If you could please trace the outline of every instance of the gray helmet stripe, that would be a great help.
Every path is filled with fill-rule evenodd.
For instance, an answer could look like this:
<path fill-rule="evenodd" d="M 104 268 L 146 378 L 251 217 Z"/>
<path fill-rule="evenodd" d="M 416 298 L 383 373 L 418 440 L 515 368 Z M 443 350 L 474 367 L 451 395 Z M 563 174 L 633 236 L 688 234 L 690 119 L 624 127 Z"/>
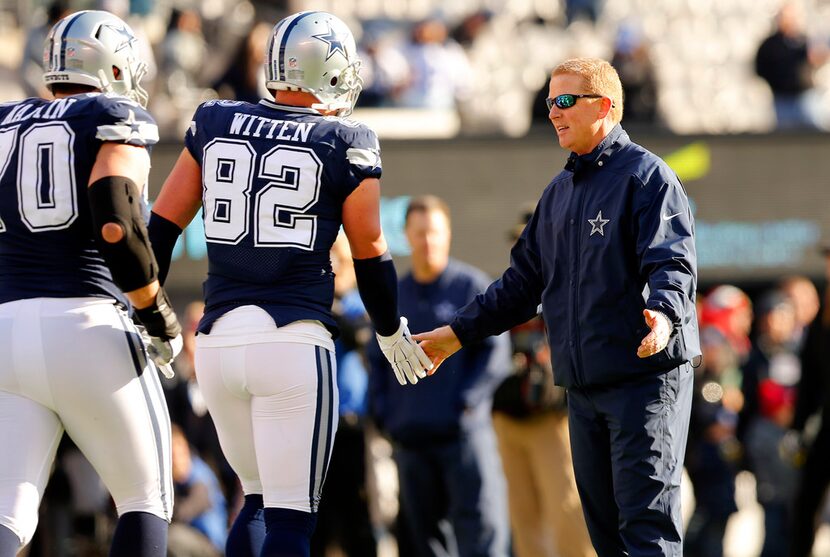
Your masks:
<path fill-rule="evenodd" d="M 273 60 L 271 59 L 271 55 L 275 38 L 278 31 L 276 32 L 272 32 L 266 49 L 266 66 L 270 64 L 271 67 L 268 68 L 266 74 L 266 79 L 270 80 L 276 73 L 273 66 Z M 282 24 L 282 22 L 277 25 L 277 31 Z"/>
<path fill-rule="evenodd" d="M 299 15 L 299 13 L 288 17 L 280 21 L 272 32 L 269 41 L 266 53 L 267 60 L 270 65 L 266 76 L 268 80 L 279 80 L 279 65 L 278 56 L 274 57 L 273 49 L 275 42 L 279 42 L 285 30 L 286 23 Z"/>
<path fill-rule="evenodd" d="M 59 69 L 63 33 L 70 18 L 65 18 L 59 22 L 49 35 L 51 39 L 50 47 L 49 66 L 50 71 Z"/>
<path fill-rule="evenodd" d="M 279 67 L 278 80 L 285 81 L 287 78 L 285 71 L 285 62 L 284 58 L 285 54 L 285 50 L 290 33 L 300 20 L 310 15 L 318 13 L 319 12 L 308 11 L 310 12 L 301 12 L 292 20 L 286 24 L 281 38 L 279 56 L 278 55 Z"/>
<path fill-rule="evenodd" d="M 81 11 L 76 14 L 67 21 L 66 24 L 61 33 L 59 42 L 60 46 L 60 65 L 58 69 L 62 70 L 66 68 L 66 43 L 64 39 L 67 35 L 71 27 L 76 20 L 87 11 Z"/>

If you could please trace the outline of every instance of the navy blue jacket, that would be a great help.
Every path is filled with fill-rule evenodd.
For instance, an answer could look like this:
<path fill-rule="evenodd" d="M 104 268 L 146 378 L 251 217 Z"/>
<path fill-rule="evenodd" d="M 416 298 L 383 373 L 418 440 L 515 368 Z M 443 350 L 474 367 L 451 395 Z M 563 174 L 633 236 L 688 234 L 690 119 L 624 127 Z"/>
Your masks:
<path fill-rule="evenodd" d="M 370 409 L 379 426 L 395 441 L 412 446 L 438 443 L 455 440 L 466 430 L 489 421 L 493 393 L 501 382 L 511 371 L 511 347 L 508 334 L 503 334 L 466 347 L 443 363 L 438 373 L 420 381 L 415 385 L 402 386 L 398 384 L 388 363 L 375 342 L 370 343 L 367 350 L 371 367 L 370 380 Z M 447 268 L 433 283 L 423 284 L 416 282 L 410 273 L 399 281 L 399 307 L 401 314 L 408 318 L 410 331 L 426 331 L 447 324 L 457 310 L 469 302 L 486 288 L 491 281 L 482 271 L 451 258 Z"/>
<path fill-rule="evenodd" d="M 547 328 L 556 383 L 567 388 L 607 384 L 645 375 L 662 373 L 700 355 L 695 303 L 696 263 L 693 219 L 686 194 L 675 174 L 661 159 L 633 142 L 618 124 L 591 153 L 581 156 L 572 153 L 564 170 L 547 186 L 530 221 L 512 250 L 510 268 L 481 295 L 460 311 L 450 324 L 463 345 L 510 328 L 534 316 L 540 299 Z M 639 344 L 649 331 L 642 314 L 644 308 L 660 311 L 673 323 L 673 331 L 666 349 L 643 360 L 636 355 Z"/>

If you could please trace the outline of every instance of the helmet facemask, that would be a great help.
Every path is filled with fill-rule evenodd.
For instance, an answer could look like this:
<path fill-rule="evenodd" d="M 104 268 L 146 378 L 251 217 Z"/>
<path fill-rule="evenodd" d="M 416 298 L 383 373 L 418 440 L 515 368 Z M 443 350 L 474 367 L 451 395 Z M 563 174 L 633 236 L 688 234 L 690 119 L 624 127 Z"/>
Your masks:
<path fill-rule="evenodd" d="M 324 76 L 328 79 L 328 85 L 317 91 L 309 91 L 321 101 L 311 107 L 323 111 L 334 111 L 338 117 L 348 117 L 352 112 L 363 85 L 363 81 L 359 74 L 360 60 L 354 62 L 339 72 Z"/>
<path fill-rule="evenodd" d="M 114 68 L 111 72 L 114 78 L 122 77 L 121 80 L 110 81 L 107 76 L 104 70 L 99 69 L 98 74 L 101 85 L 100 88 L 102 92 L 110 92 L 126 96 L 146 108 L 149 98 L 149 94 L 140 84 L 141 79 L 146 75 L 148 68 L 146 63 L 139 61 L 137 63 L 129 62 L 126 68 L 119 68 L 122 75 L 118 76 Z"/>

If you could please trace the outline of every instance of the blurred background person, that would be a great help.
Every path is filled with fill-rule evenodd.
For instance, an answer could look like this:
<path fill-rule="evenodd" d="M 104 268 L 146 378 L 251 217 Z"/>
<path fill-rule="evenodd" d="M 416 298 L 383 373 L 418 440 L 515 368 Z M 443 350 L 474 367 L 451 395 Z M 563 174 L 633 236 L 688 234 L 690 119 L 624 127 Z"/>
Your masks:
<path fill-rule="evenodd" d="M 740 389 L 731 378 L 739 373 L 737 356 L 731 343 L 718 328 L 703 323 L 700 334 L 703 355 L 702 364 L 695 371 L 695 386 L 685 464 L 694 490 L 695 507 L 687 528 L 683 549 L 687 557 L 722 557 L 724 538 L 729 517 L 738 510 L 735 500 L 735 481 L 741 457 L 741 448 L 736 436 L 738 416 L 744 402 Z"/>
<path fill-rule="evenodd" d="M 575 22 L 584 20 L 594 24 L 599 20 L 604 6 L 604 0 L 564 0 L 565 10 L 566 24 L 570 25 Z"/>
<path fill-rule="evenodd" d="M 359 49 L 359 54 L 362 62 L 360 70 L 360 74 L 364 82 L 363 90 L 357 102 L 357 107 L 376 107 L 393 106 L 397 104 L 402 93 L 406 88 L 410 80 L 410 69 L 408 60 L 402 51 L 397 31 L 392 31 L 382 28 L 378 29 L 372 26 L 367 26 L 364 30 L 364 34 Z"/>
<path fill-rule="evenodd" d="M 826 269 L 825 276 L 828 281 L 825 287 L 820 310 L 807 332 L 801 355 L 802 374 L 798 389 L 796 410 L 792 428 L 797 435 L 812 438 L 808 446 L 800 480 L 794 503 L 792 535 L 790 539 L 791 557 L 808 557 L 813 550 L 820 511 L 830 483 L 830 245 L 825 244 L 822 249 Z M 817 432 L 807 432 L 810 418 L 817 418 Z"/>
<path fill-rule="evenodd" d="M 52 95 L 43 82 L 43 64 L 44 42 L 51 27 L 71 12 L 69 0 L 54 0 L 47 5 L 45 13 L 46 19 L 41 24 L 31 27 L 26 35 L 22 58 L 19 67 L 19 72 L 25 95 L 51 99 Z"/>
<path fill-rule="evenodd" d="M 796 1 L 786 1 L 776 16 L 774 32 L 763 41 L 758 48 L 755 60 L 755 72 L 767 82 L 772 92 L 778 129 L 809 128 L 817 129 L 821 127 L 816 108 L 810 94 L 813 88 L 813 71 L 827 60 L 829 54 L 827 45 L 820 46 L 811 44 L 804 30 L 804 18 L 803 5 Z"/>
<path fill-rule="evenodd" d="M 77 555 L 94 557 L 107 554 L 111 534 L 117 518 L 111 497 L 95 469 L 69 437 L 65 434 L 60 440 L 53 469 L 43 497 L 37 529 L 32 541 L 22 554 L 32 557 L 70 557 Z"/>
<path fill-rule="evenodd" d="M 220 98 L 227 99 L 233 99 L 256 104 L 260 99 L 269 97 L 268 91 L 265 87 L 265 74 L 262 67 L 265 62 L 266 44 L 272 26 L 266 22 L 258 22 L 253 26 L 238 47 L 225 72 L 213 86 Z"/>
<path fill-rule="evenodd" d="M 182 88 L 192 89 L 200 85 L 206 58 L 208 51 L 206 42 L 202 32 L 202 19 L 198 10 L 190 8 L 183 9 L 175 8 L 171 11 L 168 27 L 161 46 L 163 68 L 169 82 L 168 87 L 172 93 Z"/>
<path fill-rule="evenodd" d="M 702 298 L 700 323 L 714 327 L 724 335 L 732 347 L 741 365 L 749 355 L 751 347 L 750 335 L 754 317 L 751 299 L 744 291 L 733 285 L 728 284 L 715 286 Z"/>
<path fill-rule="evenodd" d="M 444 363 L 441 373 L 404 388 L 393 381 L 384 357 L 372 342 L 369 352 L 371 366 L 370 387 L 372 411 L 378 425 L 392 440 L 400 484 L 399 501 L 413 554 L 419 557 L 442 556 L 477 556 L 506 557 L 509 550 L 509 526 L 505 483 L 491 416 L 493 391 L 510 371 L 510 342 L 505 334 L 461 350 L 459 356 Z M 484 272 L 449 257 L 451 240 L 450 212 L 445 202 L 436 196 L 428 195 L 411 199 L 406 211 L 405 231 L 411 250 L 411 271 L 399 280 L 399 305 L 401 313 L 408 316 L 411 330 L 422 331 L 447 323 L 455 311 L 470 301 L 490 283 Z"/>
<path fill-rule="evenodd" d="M 792 300 L 795 309 L 796 323 L 794 335 L 794 341 L 797 349 L 801 349 L 806 338 L 807 332 L 819 312 L 820 306 L 819 294 L 816 287 L 810 279 L 801 275 L 790 275 L 781 279 L 778 283 L 778 288 Z"/>
<path fill-rule="evenodd" d="M 513 350 L 513 373 L 504 380 L 495 393 L 493 404 L 493 421 L 507 483 L 513 550 L 516 557 L 588 557 L 595 554 L 586 528 L 573 471 L 569 438 L 565 389 L 555 385 L 544 323 L 540 315 L 510 331 Z M 536 207 L 532 204 L 522 211 L 518 222 L 508 234 L 512 246 L 518 238 Z"/>
<path fill-rule="evenodd" d="M 740 417 L 740 438 L 745 446 L 748 468 L 756 477 L 756 497 L 764 511 L 764 540 L 761 557 L 787 556 L 791 528 L 791 509 L 798 479 L 798 470 L 792 454 L 786 450 L 786 435 L 793 423 L 795 408 L 796 387 L 801 377 L 801 365 L 793 338 L 796 327 L 795 307 L 790 299 L 779 290 L 775 289 L 765 293 L 756 304 L 756 329 L 749 357 L 742 367 L 744 404 Z"/>
<path fill-rule="evenodd" d="M 438 17 L 431 17 L 415 24 L 412 29 L 410 43 L 402 50 L 410 68 L 409 82 L 401 94 L 399 105 L 412 108 L 454 109 L 457 101 L 463 99 L 471 93 L 471 69 L 465 53 L 459 44 L 449 37 L 449 31 L 445 22 Z"/>
<path fill-rule="evenodd" d="M 170 12 L 167 28 L 158 47 L 160 53 L 159 63 L 162 80 L 157 86 L 158 95 L 151 108 L 157 119 L 163 123 L 165 129 L 179 137 L 189 124 L 193 113 L 200 102 L 216 97 L 215 91 L 206 87 L 205 79 L 210 79 L 211 64 L 206 64 L 212 55 L 202 31 L 202 17 L 197 9 L 189 7 L 174 7 Z"/>
<path fill-rule="evenodd" d="M 347 557 L 371 557 L 377 554 L 377 545 L 373 526 L 370 518 L 367 482 L 367 448 L 366 427 L 369 379 L 364 354 L 366 344 L 372 337 L 371 323 L 359 294 L 350 247 L 345 234 L 341 232 L 334 243 L 331 252 L 332 270 L 335 274 L 332 312 L 341 334 L 335 341 L 336 378 L 339 394 L 339 421 L 325 486 L 325 494 L 319 506 L 317 524 L 311 542 L 311 556 L 323 557 L 335 545 Z"/>
<path fill-rule="evenodd" d="M 634 21 L 626 21 L 619 26 L 614 43 L 614 49 L 611 61 L 612 66 L 617 70 L 622 84 L 624 109 L 627 125 L 636 124 L 654 125 L 657 121 L 657 86 L 654 68 L 648 43 L 639 24 Z"/>
<path fill-rule="evenodd" d="M 466 50 L 472 46 L 493 19 L 494 13 L 490 10 L 483 8 L 474 11 L 465 16 L 456 26 L 451 33 L 452 38 L 463 48 Z"/>
<path fill-rule="evenodd" d="M 172 521 L 169 532 L 168 557 L 218 557 L 223 554 L 228 526 L 226 502 L 217 478 L 212 469 L 196 454 L 179 426 L 173 422 L 172 427 L 172 458 L 175 504 Z"/>

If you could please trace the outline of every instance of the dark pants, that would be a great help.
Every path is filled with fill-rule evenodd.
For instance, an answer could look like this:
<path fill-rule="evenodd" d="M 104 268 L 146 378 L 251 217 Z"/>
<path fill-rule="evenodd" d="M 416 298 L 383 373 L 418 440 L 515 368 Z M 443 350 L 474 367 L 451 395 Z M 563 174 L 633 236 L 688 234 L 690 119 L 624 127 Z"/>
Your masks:
<path fill-rule="evenodd" d="M 789 502 L 769 502 L 767 503 L 761 503 L 764 513 L 764 541 L 760 557 L 786 557 L 787 555 L 790 536 L 790 523 L 791 515 Z"/>
<path fill-rule="evenodd" d="M 803 468 L 799 486 L 794 505 L 792 527 L 790 539 L 791 545 L 790 555 L 794 557 L 808 557 L 811 553 L 815 537 L 817 514 L 825 497 L 825 493 L 830 482 L 830 416 L 825 414 L 822 419 L 822 426 L 811 447 Z"/>
<path fill-rule="evenodd" d="M 366 480 L 366 449 L 365 430 L 362 422 L 354 423 L 341 419 L 338 426 L 322 499 L 319 508 L 316 528 L 311 541 L 311 556 L 320 557 L 325 555 L 328 546 L 332 544 L 338 545 L 347 557 L 374 557 L 377 553 L 376 542 L 370 516 Z"/>
<path fill-rule="evenodd" d="M 462 435 L 459 440 L 435 446 L 417 448 L 396 446 L 394 454 L 399 473 L 401 510 L 417 556 L 507 557 L 509 541 L 509 521 L 507 513 L 506 487 L 494 433 L 491 427 L 479 427 Z"/>
<path fill-rule="evenodd" d="M 611 385 L 568 390 L 569 422 L 575 475 L 589 532 L 595 549 L 600 557 L 625 555 L 649 556 L 653 555 L 682 556 L 682 524 L 680 504 L 680 486 L 689 424 L 693 386 L 692 365 L 684 364 L 664 374 Z"/>
<path fill-rule="evenodd" d="M 685 557 L 723 557 L 723 542 L 728 521 L 730 514 L 711 514 L 705 509 L 698 505 L 695 509 L 689 523 L 684 546 Z"/>

